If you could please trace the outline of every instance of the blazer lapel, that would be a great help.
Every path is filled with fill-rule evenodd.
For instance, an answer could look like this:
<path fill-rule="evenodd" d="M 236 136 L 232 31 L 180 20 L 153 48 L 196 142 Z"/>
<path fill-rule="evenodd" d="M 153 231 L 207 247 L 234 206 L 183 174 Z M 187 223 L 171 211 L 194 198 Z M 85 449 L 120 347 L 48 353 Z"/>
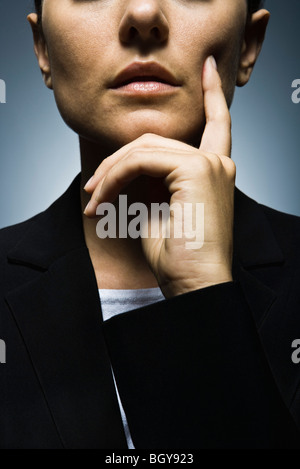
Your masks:
<path fill-rule="evenodd" d="M 234 274 L 239 280 L 248 304 L 251 310 L 258 329 L 262 321 L 277 297 L 275 291 L 254 275 L 256 271 L 261 268 L 267 270 L 275 265 L 282 265 L 284 261 L 284 257 L 278 244 L 268 221 L 260 205 L 236 189 L 235 198 L 234 250 Z"/>
<path fill-rule="evenodd" d="M 36 218 L 36 222 L 24 236 L 18 245 L 9 255 L 9 260 L 35 271 L 34 278 L 9 293 L 6 300 L 14 316 L 25 343 L 38 379 L 54 421 L 58 433 L 65 448 L 127 448 L 111 371 L 110 364 L 102 332 L 102 319 L 100 303 L 93 267 L 84 240 L 82 228 L 80 205 L 80 180 L 78 176 L 67 192 L 45 212 Z M 36 275 L 36 270 L 40 270 L 40 275 Z"/>
<path fill-rule="evenodd" d="M 240 283 L 244 296 L 253 316 L 268 362 L 277 385 L 288 408 L 291 408 L 292 401 L 300 380 L 300 369 L 292 363 L 291 356 L 292 352 L 291 345 L 297 329 L 298 319 L 289 313 L 288 300 L 292 277 L 288 272 L 284 256 L 275 237 L 271 226 L 261 206 L 238 190 L 236 190 L 235 204 L 234 259 L 234 274 Z"/>

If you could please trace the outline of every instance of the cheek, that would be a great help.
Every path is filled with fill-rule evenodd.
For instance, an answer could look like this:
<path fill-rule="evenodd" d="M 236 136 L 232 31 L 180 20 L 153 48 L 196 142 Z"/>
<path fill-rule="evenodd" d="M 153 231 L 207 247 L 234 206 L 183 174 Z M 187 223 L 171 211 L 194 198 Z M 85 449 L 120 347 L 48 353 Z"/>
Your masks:
<path fill-rule="evenodd" d="M 188 34 L 180 39 L 180 48 L 185 51 L 183 55 L 187 70 L 192 68 L 196 72 L 195 77 L 201 77 L 204 61 L 209 55 L 213 55 L 217 61 L 219 74 L 221 75 L 223 89 L 229 105 L 231 103 L 235 87 L 241 49 L 243 40 L 245 24 L 245 14 L 234 14 L 231 21 L 222 19 L 222 14 L 219 18 L 217 15 L 208 15 L 200 21 L 193 21 Z"/>
<path fill-rule="evenodd" d="M 245 25 L 245 20 L 241 21 L 241 17 L 236 17 L 236 20 L 226 24 L 226 26 L 220 24 L 218 27 L 219 34 L 216 33 L 217 40 L 213 41 L 212 52 L 216 59 L 218 65 L 218 69 L 222 82 L 223 89 L 229 108 L 232 101 L 235 88 L 240 57 L 243 42 Z"/>
<path fill-rule="evenodd" d="M 85 88 L 90 89 L 91 84 L 97 70 L 99 75 L 99 64 L 103 58 L 103 51 L 107 51 L 108 47 L 112 42 L 111 31 L 106 26 L 108 23 L 104 15 L 100 22 L 90 18 L 72 17 L 61 23 L 55 18 L 49 18 L 45 28 L 46 41 L 48 48 L 52 80 L 55 93 L 61 92 L 67 94 L 82 92 Z"/>
<path fill-rule="evenodd" d="M 56 23 L 55 28 L 49 24 L 46 39 L 48 47 L 51 71 L 52 84 L 55 98 L 57 105 L 62 117 L 68 125 L 76 131 L 81 127 L 81 122 L 90 121 L 91 118 L 90 113 L 101 90 L 101 84 L 105 78 L 105 71 L 101 65 L 101 60 L 105 63 L 109 63 L 109 57 L 104 60 L 104 52 L 110 48 L 106 45 L 110 40 L 109 32 L 98 26 L 96 31 L 91 22 L 87 21 L 85 22 L 72 20 L 65 24 L 60 25 Z"/>

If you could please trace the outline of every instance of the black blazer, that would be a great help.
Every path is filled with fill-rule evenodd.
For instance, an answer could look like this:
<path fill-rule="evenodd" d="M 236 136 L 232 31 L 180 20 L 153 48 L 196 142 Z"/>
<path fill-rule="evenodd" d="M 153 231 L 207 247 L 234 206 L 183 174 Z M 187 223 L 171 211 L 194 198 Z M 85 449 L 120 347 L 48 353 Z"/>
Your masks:
<path fill-rule="evenodd" d="M 283 214 L 257 204 L 237 190 L 235 208 L 234 254 L 234 282 L 199 290 L 121 315 L 103 323 L 97 285 L 82 229 L 78 176 L 65 194 L 46 211 L 25 222 L 0 231 L 0 338 L 7 343 L 7 364 L 0 364 L 0 448 L 50 448 L 105 448 L 110 449 L 127 448 L 110 366 L 112 363 L 135 448 L 300 448 L 300 366 L 292 362 L 292 342 L 300 337 L 300 222 L 297 217 Z"/>

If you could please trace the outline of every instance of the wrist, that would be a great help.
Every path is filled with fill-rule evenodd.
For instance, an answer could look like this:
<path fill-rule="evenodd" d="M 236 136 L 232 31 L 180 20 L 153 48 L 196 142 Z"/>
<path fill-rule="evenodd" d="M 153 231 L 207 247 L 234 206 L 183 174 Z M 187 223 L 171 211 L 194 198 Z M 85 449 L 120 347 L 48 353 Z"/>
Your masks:
<path fill-rule="evenodd" d="M 192 278 L 188 278 L 173 280 L 162 285 L 160 287 L 165 297 L 169 298 L 202 289 L 217 285 L 224 283 L 228 283 L 233 282 L 233 277 L 231 271 L 225 272 L 220 273 L 220 272 L 216 275 L 211 275 L 203 276 L 203 274 L 199 275 L 199 277 L 191 279 Z"/>

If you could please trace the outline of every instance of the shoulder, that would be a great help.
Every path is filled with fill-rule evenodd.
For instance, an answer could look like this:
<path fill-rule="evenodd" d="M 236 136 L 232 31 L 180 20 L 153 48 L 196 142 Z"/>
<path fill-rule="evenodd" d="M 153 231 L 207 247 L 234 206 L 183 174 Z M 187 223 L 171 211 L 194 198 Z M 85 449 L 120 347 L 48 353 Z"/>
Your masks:
<path fill-rule="evenodd" d="M 78 237 L 78 231 L 81 235 L 81 223 L 80 181 L 81 175 L 80 173 L 73 181 L 66 191 L 45 210 L 25 221 L 2 229 L 0 231 L 0 260 L 8 254 L 13 249 L 18 251 L 18 254 L 23 253 L 32 254 L 26 258 L 41 255 L 45 251 L 64 245 L 64 247 L 74 244 L 72 239 Z M 63 242 L 68 238 L 66 243 Z"/>
<path fill-rule="evenodd" d="M 85 247 L 85 240 L 83 231 L 80 195 L 80 173 L 74 180 L 66 191 L 44 211 L 21 223 L 0 230 L 0 286 L 9 288 L 26 282 L 33 278 L 39 272 L 45 272 L 55 261 L 64 256 L 69 252 L 79 248 Z"/>
<path fill-rule="evenodd" d="M 289 254 L 293 256 L 300 256 L 300 217 L 279 211 L 266 206 L 259 204 L 263 211 L 270 224 L 274 234 L 278 242 L 283 250 L 285 254 Z"/>
<path fill-rule="evenodd" d="M 252 265 L 253 257 L 259 257 L 260 263 L 263 259 L 266 263 L 284 258 L 291 261 L 293 264 L 296 255 L 300 260 L 300 217 L 279 211 L 259 203 L 236 188 L 235 197 L 235 215 L 234 228 L 236 243 L 238 251 L 247 262 L 247 265 Z"/>
<path fill-rule="evenodd" d="M 30 229 L 36 222 L 43 212 L 36 215 L 25 221 L 18 223 L 17 224 L 0 229 L 0 259 L 7 256 L 8 252 L 17 245 L 22 238 Z"/>
<path fill-rule="evenodd" d="M 300 217 L 298 216 L 283 212 L 277 210 L 269 207 L 262 204 L 259 204 L 268 218 L 274 225 L 279 227 L 283 223 L 291 228 L 299 228 L 300 224 Z"/>
<path fill-rule="evenodd" d="M 23 222 L 4 228 L 0 230 L 0 303 L 3 298 L 3 294 L 21 285 L 25 282 L 31 280 L 31 269 L 27 269 L 25 263 L 23 267 L 18 265 L 13 256 L 12 261 L 10 258 L 12 253 L 17 252 L 25 235 L 31 240 L 31 236 L 30 232 L 35 230 L 33 228 L 41 215 L 41 213 Z M 35 244 L 33 240 L 31 244 Z"/>

